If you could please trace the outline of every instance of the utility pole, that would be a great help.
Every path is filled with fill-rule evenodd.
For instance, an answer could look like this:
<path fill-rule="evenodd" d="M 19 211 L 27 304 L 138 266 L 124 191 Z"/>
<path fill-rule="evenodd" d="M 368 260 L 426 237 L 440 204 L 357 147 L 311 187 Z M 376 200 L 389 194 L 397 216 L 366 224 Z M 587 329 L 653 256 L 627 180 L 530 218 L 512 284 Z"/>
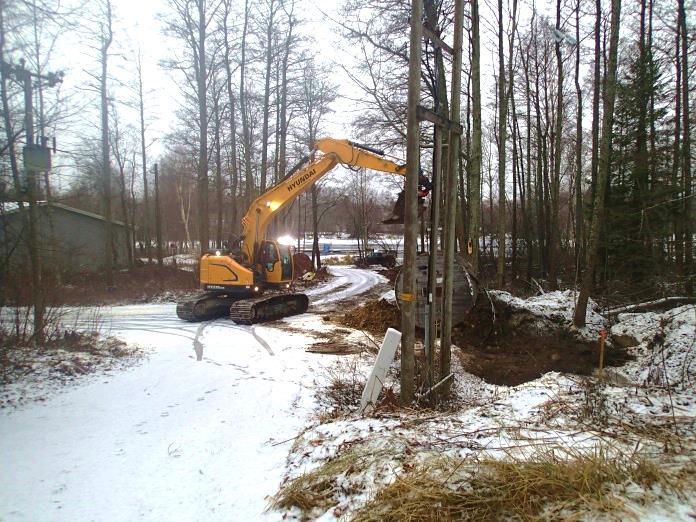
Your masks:
<path fill-rule="evenodd" d="M 438 243 L 440 216 L 440 207 L 442 190 L 443 152 L 442 126 L 436 123 L 433 128 L 432 189 L 431 195 L 429 247 L 427 288 L 426 325 L 425 347 L 427 362 L 426 380 L 425 385 L 429 389 L 434 383 L 434 362 L 435 342 L 438 327 L 441 323 L 439 313 L 441 300 L 437 293 L 438 282 L 442 284 L 442 278 L 438 276 Z M 430 37 L 430 33 L 426 31 L 425 36 L 435 48 L 435 58 L 436 68 L 434 84 L 434 106 L 432 112 L 441 117 L 446 118 L 447 114 L 442 114 L 446 107 L 446 94 L 444 97 L 445 103 L 443 103 L 443 93 L 440 89 L 446 89 L 446 85 L 441 84 L 439 65 L 442 61 L 442 46 L 439 37 L 440 32 L 438 27 L 429 27 L 436 38 Z M 434 6 L 430 1 L 426 10 L 430 13 Z"/>
<path fill-rule="evenodd" d="M 453 125 L 449 132 L 448 167 L 448 174 L 446 182 L 446 205 L 445 230 L 443 294 L 441 344 L 440 377 L 444 378 L 450 373 L 451 365 L 451 341 L 453 289 L 457 195 L 457 179 L 459 167 L 460 133 L 456 132 L 456 128 L 460 121 L 462 51 L 463 35 L 463 0 L 455 0 L 454 29 L 451 107 L 451 113 L 450 118 Z M 447 394 L 449 386 L 442 393 Z"/>
<path fill-rule="evenodd" d="M 35 347 L 43 343 L 44 318 L 44 309 L 45 303 L 42 289 L 41 262 L 38 246 L 38 219 L 36 194 L 37 190 L 36 177 L 37 171 L 50 171 L 50 150 L 42 144 L 35 144 L 33 113 L 33 80 L 46 81 L 48 86 L 52 87 L 61 82 L 63 77 L 63 73 L 49 73 L 45 75 L 32 73 L 25 67 L 22 59 L 19 66 L 3 62 L 0 65 L 8 75 L 13 75 L 23 88 L 25 108 L 24 126 L 25 130 L 25 146 L 23 150 L 23 156 L 26 179 L 26 192 L 29 207 L 27 229 L 27 244 L 31 273 L 31 294 L 33 309 L 33 340 Z"/>
<path fill-rule="evenodd" d="M 29 206 L 28 246 L 31 270 L 32 292 L 34 322 L 33 337 L 35 345 L 40 345 L 43 341 L 44 319 L 44 301 L 41 278 L 41 260 L 38 251 L 38 222 L 36 194 L 36 173 L 34 169 L 27 165 L 26 152 L 24 162 L 27 185 L 27 195 Z M 28 70 L 24 70 L 18 75 L 23 85 L 25 108 L 25 126 L 26 148 L 34 147 L 33 114 L 33 96 L 32 75 Z"/>
<path fill-rule="evenodd" d="M 401 346 L 401 403 L 405 405 L 412 404 L 414 397 L 415 363 L 414 353 L 416 298 L 416 263 L 418 224 L 417 199 L 420 158 L 419 142 L 420 138 L 418 114 L 418 107 L 420 91 L 421 61 L 421 44 L 423 5 L 422 0 L 412 0 L 411 11 L 411 26 L 409 50 L 408 99 L 407 116 L 407 169 L 405 187 L 405 202 L 404 261 L 402 291 L 398 296 L 402 313 L 401 322 L 402 335 Z"/>

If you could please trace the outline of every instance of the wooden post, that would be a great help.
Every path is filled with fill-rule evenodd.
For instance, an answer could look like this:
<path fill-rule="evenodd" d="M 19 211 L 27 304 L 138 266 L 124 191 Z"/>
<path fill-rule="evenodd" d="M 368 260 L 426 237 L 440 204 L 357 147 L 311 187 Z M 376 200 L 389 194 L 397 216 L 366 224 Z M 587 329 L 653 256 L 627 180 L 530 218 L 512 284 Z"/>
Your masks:
<path fill-rule="evenodd" d="M 417 202 L 418 181 L 420 161 L 419 140 L 420 136 L 417 110 L 420 94 L 422 19 L 423 11 L 422 0 L 412 0 L 411 13 L 411 26 L 409 54 L 408 97 L 407 118 L 407 170 L 405 186 L 405 209 L 404 260 L 402 292 L 398 297 L 401 302 L 401 322 L 402 332 L 401 355 L 401 403 L 405 405 L 412 403 L 414 398 L 415 361 L 414 354 L 416 298 L 416 259 L 418 223 Z"/>
<path fill-rule="evenodd" d="M 459 163 L 460 136 L 456 131 L 460 118 L 461 80 L 463 29 L 463 0 L 455 0 L 454 27 L 454 50 L 452 76 L 451 113 L 450 117 L 452 125 L 449 136 L 448 163 L 448 169 L 446 187 L 446 213 L 445 217 L 444 274 L 443 289 L 442 320 L 440 368 L 440 376 L 450 375 L 451 359 L 451 339 L 454 265 L 457 198 L 457 180 Z M 447 394 L 451 380 L 443 384 L 442 393 Z"/>

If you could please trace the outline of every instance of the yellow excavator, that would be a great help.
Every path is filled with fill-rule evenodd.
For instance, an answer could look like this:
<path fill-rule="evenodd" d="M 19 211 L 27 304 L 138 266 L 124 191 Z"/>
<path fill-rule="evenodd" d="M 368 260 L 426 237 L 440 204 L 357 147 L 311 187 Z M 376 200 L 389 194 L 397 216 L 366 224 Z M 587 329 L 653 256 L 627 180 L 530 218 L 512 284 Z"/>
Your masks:
<path fill-rule="evenodd" d="M 304 293 L 287 293 L 294 278 L 294 268 L 291 247 L 266 237 L 267 227 L 275 215 L 339 164 L 405 176 L 406 167 L 386 159 L 383 152 L 371 147 L 346 140 L 326 138 L 317 141 L 309 158 L 296 167 L 280 182 L 265 192 L 254 201 L 242 220 L 242 234 L 238 251 L 225 254 L 218 251 L 213 254 L 205 253 L 200 260 L 200 282 L 203 294 L 184 300 L 177 305 L 178 318 L 193 322 L 208 320 L 228 315 L 238 324 L 252 324 L 303 313 L 308 309 L 309 299 Z M 421 195 L 429 189 L 426 179 L 426 186 L 421 186 Z M 397 223 L 398 219 L 392 219 L 389 223 Z"/>

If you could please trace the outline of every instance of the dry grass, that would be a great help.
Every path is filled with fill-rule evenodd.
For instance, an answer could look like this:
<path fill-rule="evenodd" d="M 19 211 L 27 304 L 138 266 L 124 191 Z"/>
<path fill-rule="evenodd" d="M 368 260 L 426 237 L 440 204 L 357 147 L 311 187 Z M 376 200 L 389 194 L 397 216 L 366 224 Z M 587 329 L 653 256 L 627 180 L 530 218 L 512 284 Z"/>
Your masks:
<path fill-rule="evenodd" d="M 307 519 L 311 517 L 312 510 L 325 511 L 339 502 L 336 496 L 340 489 L 345 493 L 350 493 L 338 485 L 338 478 L 357 473 L 369 467 L 379 455 L 368 451 L 363 445 L 353 445 L 334 458 L 327 461 L 319 467 L 284 484 L 280 491 L 274 496 L 268 509 L 286 509 L 299 508 Z"/>
<path fill-rule="evenodd" d="M 603 451 L 559 457 L 550 451 L 539 454 L 529 460 L 487 460 L 472 462 L 459 459 L 440 458 L 413 469 L 382 490 L 357 513 L 354 520 L 361 521 L 405 520 L 424 521 L 461 520 L 574 520 L 590 512 L 595 514 L 602 513 L 604 518 L 625 516 L 626 488 L 629 484 L 635 484 L 646 490 L 659 483 L 663 489 L 680 490 L 685 482 L 667 478 L 667 474 L 654 463 L 638 457 L 622 459 L 608 457 Z M 648 501 L 650 496 L 643 494 L 637 501 Z"/>
<path fill-rule="evenodd" d="M 360 404 L 363 390 L 367 381 L 365 368 L 357 356 L 341 362 L 324 370 L 324 384 L 318 387 L 316 394 L 318 404 L 317 415 L 321 422 L 327 422 L 354 412 Z"/>

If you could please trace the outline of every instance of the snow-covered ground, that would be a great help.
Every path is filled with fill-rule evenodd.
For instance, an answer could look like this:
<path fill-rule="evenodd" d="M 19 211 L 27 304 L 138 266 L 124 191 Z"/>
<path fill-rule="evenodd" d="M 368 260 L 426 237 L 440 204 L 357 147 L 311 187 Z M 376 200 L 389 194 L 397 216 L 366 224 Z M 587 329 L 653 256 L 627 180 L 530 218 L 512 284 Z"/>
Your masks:
<path fill-rule="evenodd" d="M 524 457 L 538 449 L 564 452 L 603 447 L 617 456 L 644 453 L 671 467 L 694 457 L 696 445 L 696 409 L 694 343 L 696 336 L 696 306 L 691 305 L 663 313 L 623 314 L 612 328 L 610 341 L 628 346 L 635 359 L 622 368 L 609 370 L 604 381 L 551 373 L 517 387 L 495 386 L 465 372 L 453 356 L 458 407 L 444 412 L 380 409 L 366 417 L 352 415 L 316 416 L 326 408 L 327 375 L 365 374 L 373 357 L 321 355 L 305 352 L 306 346 L 342 336 L 347 344 L 365 343 L 364 335 L 322 321 L 322 311 L 358 304 L 367 295 L 388 297 L 386 278 L 373 271 L 332 265 L 332 280 L 310 290 L 311 312 L 265 326 L 244 327 L 223 319 L 196 325 L 177 320 L 173 304 L 118 306 L 99 310 L 101 332 L 146 348 L 146 358 L 137 366 L 83 376 L 71 386 L 51 390 L 47 400 L 0 410 L 0 520 L 274 520 L 317 517 L 330 521 L 354 513 L 380 489 L 433 456 L 464 459 Z M 308 512 L 266 510 L 280 486 L 346 456 L 353 460 L 330 481 L 328 503 Z M 520 312 L 517 319 L 542 328 L 569 328 L 574 297 L 571 292 L 553 292 L 524 301 L 498 291 L 493 298 Z M 625 500 L 631 515 L 640 520 L 674 520 L 696 516 L 694 499 L 632 486 Z M 574 333 L 589 340 L 610 325 L 592 304 L 588 311 L 588 327 Z M 94 327 L 96 315 L 70 309 L 65 320 L 86 328 Z M 396 360 L 385 388 L 398 388 Z"/>
<path fill-rule="evenodd" d="M 338 356 L 310 354 L 303 348 L 319 339 L 300 333 L 316 316 L 310 314 L 286 320 L 298 327 L 290 330 L 269 326 L 241 326 L 224 319 L 198 324 L 184 323 L 176 318 L 174 304 L 115 306 L 100 310 L 102 332 L 150 349 L 146 361 L 126 371 L 94 374 L 41 402 L 0 410 L 0 520 L 240 520 L 279 519 L 278 513 L 266 514 L 267 496 L 275 493 L 282 477 L 286 455 L 314 407 L 313 390 L 318 372 L 335 362 Z M 383 282 L 384 277 L 367 270 L 331 267 L 334 277 L 329 283 L 310 292 L 313 306 L 347 301 Z"/>
<path fill-rule="evenodd" d="M 614 490 L 627 513 L 590 513 L 589 520 L 628 518 L 656 521 L 693 519 L 696 515 L 694 468 L 690 467 L 696 453 L 696 395 L 693 384 L 696 379 L 696 306 L 688 305 L 664 313 L 624 314 L 611 331 L 613 338 L 621 334 L 635 359 L 620 369 L 606 369 L 603 380 L 550 372 L 535 380 L 513 387 L 493 385 L 465 372 L 454 357 L 456 407 L 444 412 L 391 410 L 388 405 L 367 418 L 351 414 L 317 421 L 300 435 L 292 449 L 280 498 L 290 520 L 349 518 L 385 488 L 418 467 L 433 462 L 456 462 L 435 480 L 445 483 L 452 479 L 452 490 L 460 490 L 462 478 L 455 463 L 465 467 L 487 459 L 533 459 L 540 455 L 574 456 L 602 452 L 609 458 L 621 461 L 639 456 L 658 463 L 667 480 L 677 480 L 684 489 L 680 495 L 655 487 L 616 483 Z M 516 310 L 515 320 L 542 331 L 565 329 L 583 338 L 596 340 L 599 331 L 609 325 L 592 302 L 588 310 L 588 326 L 579 330 L 572 328 L 573 292 L 553 292 L 522 301 L 504 292 L 493 292 L 492 298 Z M 297 498 L 319 499 L 303 511 L 291 500 L 282 500 L 284 490 L 292 491 Z M 384 387 L 398 389 L 397 362 L 393 365 Z M 578 513 L 570 512 L 567 518 L 578 519 Z M 365 373 L 369 360 L 360 369 Z M 404 502 L 410 497 L 402 492 Z"/>

